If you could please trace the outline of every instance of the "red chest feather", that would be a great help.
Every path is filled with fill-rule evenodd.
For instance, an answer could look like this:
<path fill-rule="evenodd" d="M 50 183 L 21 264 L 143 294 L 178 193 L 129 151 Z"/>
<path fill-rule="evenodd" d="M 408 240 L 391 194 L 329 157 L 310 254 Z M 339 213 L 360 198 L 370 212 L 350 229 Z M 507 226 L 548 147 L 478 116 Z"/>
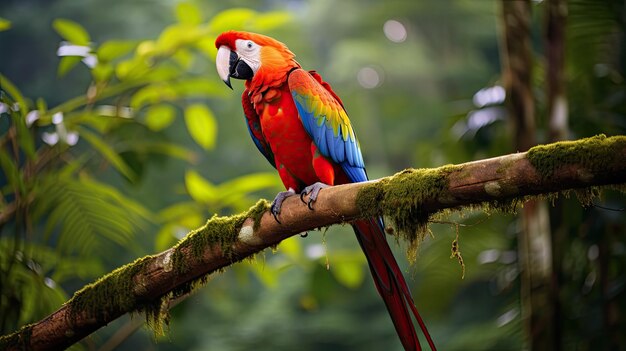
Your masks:
<path fill-rule="evenodd" d="M 317 180 L 312 161 L 311 148 L 312 140 L 304 128 L 299 118 L 298 113 L 288 88 L 286 84 L 281 87 L 269 89 L 263 93 L 258 93 L 252 99 L 258 114 L 263 135 L 273 152 L 277 169 L 283 167 L 300 182 L 306 185 L 312 184 Z M 255 99 L 259 103 L 254 103 Z"/>

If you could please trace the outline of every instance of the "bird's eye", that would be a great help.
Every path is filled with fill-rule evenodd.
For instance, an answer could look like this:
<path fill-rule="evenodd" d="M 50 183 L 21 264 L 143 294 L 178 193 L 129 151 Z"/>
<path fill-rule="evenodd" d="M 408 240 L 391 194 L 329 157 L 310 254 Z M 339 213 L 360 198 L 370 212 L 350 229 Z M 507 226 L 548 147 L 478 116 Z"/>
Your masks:
<path fill-rule="evenodd" d="M 251 49 L 253 46 L 253 44 L 250 40 L 247 44 L 247 48 Z"/>

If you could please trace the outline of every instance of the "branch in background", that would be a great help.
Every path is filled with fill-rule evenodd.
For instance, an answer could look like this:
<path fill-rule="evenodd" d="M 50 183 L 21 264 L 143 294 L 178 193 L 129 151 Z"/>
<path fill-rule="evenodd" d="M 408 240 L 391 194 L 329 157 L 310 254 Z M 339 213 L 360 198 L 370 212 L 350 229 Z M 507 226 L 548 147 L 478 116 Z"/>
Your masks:
<path fill-rule="evenodd" d="M 555 142 L 568 139 L 569 133 L 569 118 L 565 79 L 565 73 L 567 5 L 567 0 L 548 0 L 545 7 L 544 44 L 544 56 L 546 61 L 545 84 L 546 105 L 548 113 L 548 142 Z M 548 322 L 542 321 L 544 326 L 536 329 L 547 331 L 550 335 L 551 343 L 538 339 L 536 344 L 541 344 L 545 348 L 555 351 L 563 351 L 563 332 L 565 324 L 563 320 L 565 315 L 563 311 L 561 288 L 564 278 L 562 262 L 564 258 L 565 249 L 568 245 L 569 240 L 567 236 L 568 228 L 566 219 L 568 215 L 563 200 L 559 199 L 553 203 L 549 213 L 551 270 L 546 282 L 548 293 L 544 307 L 538 306 L 533 306 L 535 310 L 543 310 L 549 317 Z M 536 330 L 531 339 L 536 339 Z M 600 259 L 608 259 L 608 256 L 604 256 Z"/>
<path fill-rule="evenodd" d="M 520 269 L 520 291 L 522 318 L 528 339 L 528 343 L 533 350 L 550 350 L 555 348 L 553 326 L 557 325 L 555 309 L 551 299 L 552 248 L 550 220 L 547 202 L 540 199 L 534 199 L 526 203 L 520 214 L 521 226 L 517 236 L 517 245 Z M 512 121 L 515 150 L 526 151 L 537 143 L 537 125 L 532 81 L 533 73 L 533 51 L 531 39 L 532 6 L 530 0 L 516 1 L 502 0 L 502 36 L 501 44 L 502 62 L 502 77 L 506 93 L 506 104 L 508 120 Z M 549 91 L 554 82 L 548 81 Z M 554 1 L 549 0 L 547 7 Z M 548 67 L 552 68 L 550 60 Z"/>
<path fill-rule="evenodd" d="M 395 175 L 371 182 L 336 186 L 321 191 L 312 212 L 295 195 L 284 201 L 279 225 L 267 211 L 268 203 L 262 200 L 248 212 L 230 217 L 214 217 L 204 226 L 193 231 L 174 247 L 159 254 L 144 257 L 109 274 L 78 292 L 58 310 L 39 322 L 24 327 L 15 333 L 0 338 L 0 349 L 16 350 L 20 349 L 51 350 L 69 346 L 127 312 L 145 311 L 149 322 L 160 322 L 164 317 L 163 310 L 170 299 L 186 294 L 209 274 L 250 256 L 287 238 L 301 232 L 366 216 L 384 214 L 396 224 L 396 228 L 416 241 L 415 232 L 424 227 L 431 216 L 439 211 L 486 204 L 492 207 L 507 207 L 532 195 L 549 194 L 575 189 L 588 189 L 587 194 L 593 194 L 592 187 L 607 185 L 620 185 L 626 182 L 626 136 L 612 137 L 597 136 L 593 138 L 536 147 L 527 152 L 433 169 L 406 170 Z"/>

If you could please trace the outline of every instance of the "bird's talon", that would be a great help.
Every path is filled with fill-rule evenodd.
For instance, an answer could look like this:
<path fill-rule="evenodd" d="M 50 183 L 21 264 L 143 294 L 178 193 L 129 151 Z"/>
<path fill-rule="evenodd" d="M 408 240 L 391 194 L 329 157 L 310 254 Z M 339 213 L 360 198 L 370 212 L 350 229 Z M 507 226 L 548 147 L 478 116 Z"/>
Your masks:
<path fill-rule="evenodd" d="M 300 236 L 300 237 L 305 238 L 308 236 L 308 232 L 303 232 L 305 233 L 301 233 Z"/>
<path fill-rule="evenodd" d="M 271 206 L 270 211 L 275 220 L 278 224 L 282 224 L 278 218 L 278 216 L 280 213 L 280 209 L 274 202 Z"/>
<path fill-rule="evenodd" d="M 317 182 L 313 184 L 304 188 L 300 195 L 302 201 L 307 204 L 307 207 L 311 210 L 313 210 L 312 204 L 316 201 L 320 190 L 329 186 L 325 184 L 320 182 Z M 308 202 L 304 202 L 303 196 L 305 195 L 308 194 L 309 198 Z"/>
<path fill-rule="evenodd" d="M 270 210 L 273 216 L 277 223 L 282 224 L 278 219 L 278 215 L 280 214 L 282 205 L 284 199 L 290 196 L 295 194 L 295 191 L 291 188 L 290 188 L 286 191 L 284 191 L 277 194 L 271 205 Z"/>

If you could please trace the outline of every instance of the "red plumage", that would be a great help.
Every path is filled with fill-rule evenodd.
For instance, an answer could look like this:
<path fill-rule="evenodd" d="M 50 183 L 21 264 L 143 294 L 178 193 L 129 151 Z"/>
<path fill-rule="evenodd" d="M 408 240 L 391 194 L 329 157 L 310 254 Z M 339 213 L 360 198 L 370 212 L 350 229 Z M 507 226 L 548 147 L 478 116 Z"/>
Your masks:
<path fill-rule="evenodd" d="M 285 187 L 299 193 L 309 186 L 317 182 L 334 185 L 367 180 L 358 143 L 340 99 L 315 71 L 306 72 L 301 69 L 292 52 L 283 44 L 269 37 L 252 33 L 231 31 L 223 33 L 216 40 L 216 48 L 226 47 L 233 53 L 246 44 L 252 54 L 237 52 L 238 57 L 257 69 L 253 75 L 247 78 L 242 98 L 242 104 L 250 133 L 258 148 L 276 168 Z M 436 349 L 414 304 L 409 290 L 385 237 L 382 220 L 373 218 L 368 220 L 360 220 L 353 223 L 356 235 L 366 257 L 378 291 L 385 303 L 405 350 L 422 350 L 413 324 L 412 315 L 415 317 L 432 350 Z M 249 40 L 260 47 L 257 52 Z"/>

